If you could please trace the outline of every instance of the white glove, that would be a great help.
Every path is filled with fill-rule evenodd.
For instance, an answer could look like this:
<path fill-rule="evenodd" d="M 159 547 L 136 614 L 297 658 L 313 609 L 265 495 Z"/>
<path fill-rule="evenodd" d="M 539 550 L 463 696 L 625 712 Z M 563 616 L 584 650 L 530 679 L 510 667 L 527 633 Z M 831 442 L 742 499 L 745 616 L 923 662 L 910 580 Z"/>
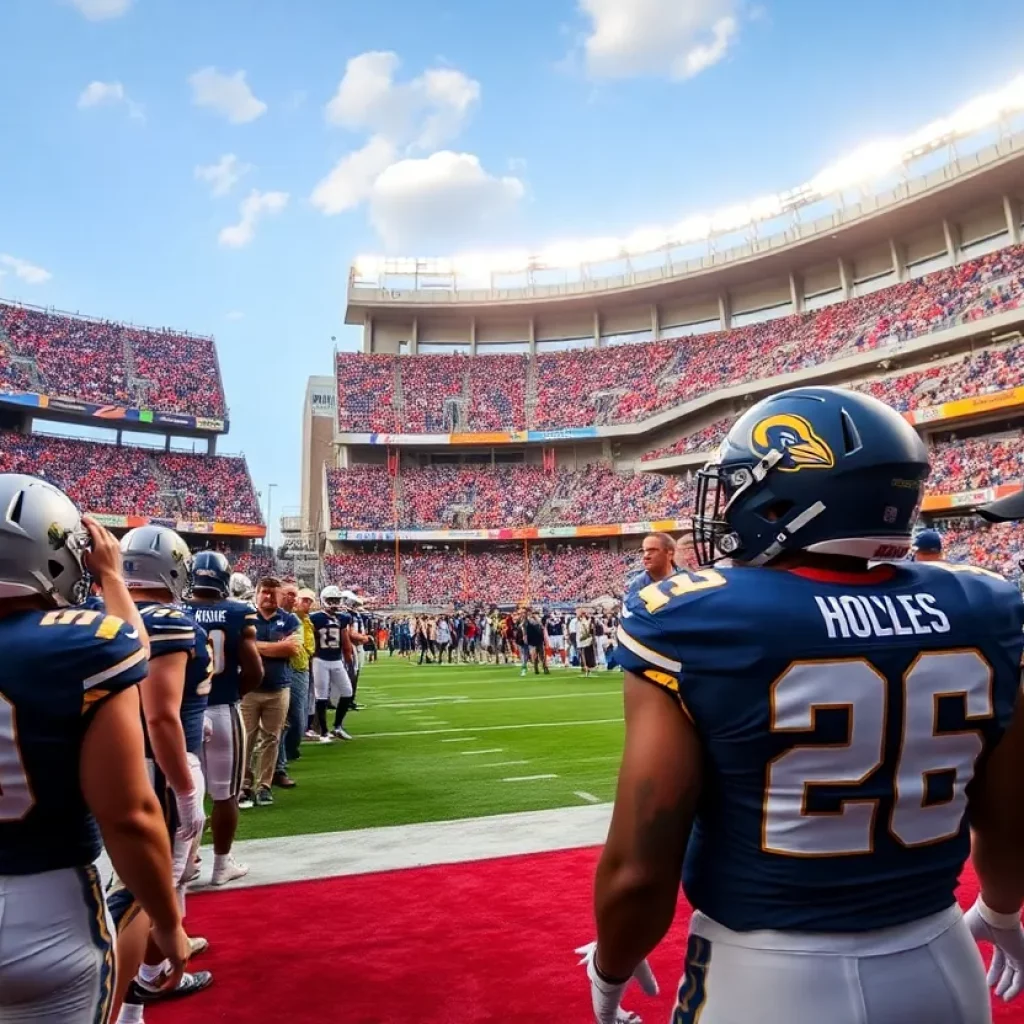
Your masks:
<path fill-rule="evenodd" d="M 646 959 L 640 963 L 626 982 L 618 984 L 607 981 L 598 974 L 595 962 L 597 945 L 596 941 L 574 950 L 583 957 L 578 963 L 587 967 L 587 974 L 591 983 L 592 1005 L 597 1024 L 641 1024 L 642 1019 L 638 1015 L 621 1008 L 621 1000 L 631 980 L 635 979 L 647 996 L 657 996 L 659 991 L 656 979 Z"/>
<path fill-rule="evenodd" d="M 973 938 L 991 943 L 993 947 L 993 956 L 986 980 L 996 995 L 1009 1003 L 1024 989 L 1024 929 L 1021 925 L 1020 914 L 1001 914 L 988 907 L 979 896 L 972 908 L 964 916 Z"/>
<path fill-rule="evenodd" d="M 176 836 L 184 842 L 190 842 L 202 834 L 205 821 L 205 814 L 203 804 L 196 791 L 193 790 L 187 793 L 174 793 L 179 822 Z"/>

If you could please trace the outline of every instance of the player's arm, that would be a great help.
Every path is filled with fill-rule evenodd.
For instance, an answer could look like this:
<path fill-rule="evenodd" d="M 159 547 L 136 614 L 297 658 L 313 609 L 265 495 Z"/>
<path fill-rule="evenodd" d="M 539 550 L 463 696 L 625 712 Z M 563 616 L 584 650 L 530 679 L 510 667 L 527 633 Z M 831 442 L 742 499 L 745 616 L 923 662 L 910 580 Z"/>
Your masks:
<path fill-rule="evenodd" d="M 279 641 L 256 641 L 257 649 L 261 656 L 271 658 L 289 658 L 301 651 L 302 647 L 302 640 L 298 630 L 293 625 L 288 634 Z"/>
<path fill-rule="evenodd" d="M 264 671 L 257 645 L 255 627 L 251 625 L 246 625 L 241 632 L 239 643 L 239 658 L 240 674 L 239 681 L 240 693 L 244 695 L 256 689 L 263 683 Z"/>
<path fill-rule="evenodd" d="M 121 619 L 136 631 L 147 657 L 150 651 L 149 639 L 138 609 L 123 578 L 121 553 L 118 541 L 111 533 L 88 515 L 81 520 L 90 534 L 91 548 L 85 555 L 86 566 L 102 589 L 104 604 L 107 613 Z"/>
<path fill-rule="evenodd" d="M 151 659 L 148 676 L 141 684 L 142 706 L 154 758 L 175 793 L 181 795 L 193 792 L 194 785 L 187 757 L 185 737 L 180 713 L 185 681 L 188 653 L 180 650 Z"/>
<path fill-rule="evenodd" d="M 350 664 L 353 662 L 354 650 L 352 635 L 352 628 L 349 623 L 341 629 L 341 640 L 343 655 L 346 662 Z"/>
<path fill-rule="evenodd" d="M 997 913 L 1018 915 L 1024 899 L 1024 760 L 1024 699 L 1019 697 L 1011 723 L 969 789 L 969 806 L 973 835 L 972 857 L 981 883 L 981 896 L 987 906 Z"/>
<path fill-rule="evenodd" d="M 173 881 L 171 850 L 166 825 L 146 769 L 138 690 L 132 687 L 103 700 L 93 713 L 83 739 L 80 757 L 80 778 L 83 797 L 99 826 L 106 849 L 118 875 L 148 913 L 157 927 L 165 932 L 180 927 L 181 919 Z"/>
<path fill-rule="evenodd" d="M 610 829 L 597 871 L 594 900 L 598 934 L 596 960 L 598 971 L 612 981 L 626 980 L 665 935 L 674 917 L 683 861 L 701 782 L 700 744 L 693 725 L 671 694 L 627 671 L 625 678 L 625 743 Z"/>

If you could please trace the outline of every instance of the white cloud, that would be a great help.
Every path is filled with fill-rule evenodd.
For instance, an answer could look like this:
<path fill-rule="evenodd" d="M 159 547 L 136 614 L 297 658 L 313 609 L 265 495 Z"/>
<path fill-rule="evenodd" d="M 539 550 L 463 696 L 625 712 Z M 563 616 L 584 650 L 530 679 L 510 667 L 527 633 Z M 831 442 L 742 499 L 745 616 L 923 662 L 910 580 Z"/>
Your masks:
<path fill-rule="evenodd" d="M 343 157 L 326 177 L 318 183 L 311 196 L 311 203 L 327 215 L 334 215 L 357 207 L 371 195 L 374 183 L 382 172 L 395 160 L 397 153 L 394 145 L 385 137 L 377 135 L 372 137 L 364 147 Z"/>
<path fill-rule="evenodd" d="M 243 320 L 245 316 L 244 312 L 237 310 L 232 310 L 225 314 L 225 320 L 230 321 L 239 321 Z"/>
<path fill-rule="evenodd" d="M 46 270 L 27 261 L 7 254 L 0 253 L 0 267 L 9 268 L 19 280 L 31 285 L 37 285 L 44 284 L 52 278 L 52 274 Z"/>
<path fill-rule="evenodd" d="M 69 0 L 72 4 L 87 19 L 96 21 L 116 18 L 126 14 L 132 5 L 133 0 Z"/>
<path fill-rule="evenodd" d="M 268 109 L 267 104 L 255 97 L 246 80 L 246 73 L 241 70 L 229 75 L 220 72 L 214 67 L 207 67 L 191 75 L 189 79 L 192 88 L 193 102 L 197 106 L 210 108 L 223 115 L 233 124 L 248 123 L 261 117 Z"/>
<path fill-rule="evenodd" d="M 422 150 L 432 149 L 456 138 L 480 97 L 480 84 L 456 69 L 433 67 L 409 82 L 401 83 L 394 81 L 401 61 L 394 52 L 370 51 L 350 59 L 336 93 L 325 108 L 325 116 L 331 124 L 384 137 L 399 146 L 411 145 Z"/>
<path fill-rule="evenodd" d="M 579 9 L 591 19 L 591 29 L 584 43 L 587 66 L 591 73 L 600 77 L 619 78 L 639 75 L 666 74 L 675 79 L 692 77 L 722 59 L 736 35 L 738 0 L 628 0 L 578 0 Z"/>
<path fill-rule="evenodd" d="M 252 169 L 251 165 L 242 164 L 236 155 L 232 153 L 223 155 L 217 163 L 209 165 L 196 166 L 194 172 L 195 178 L 210 185 L 212 195 L 216 197 L 226 196 L 241 179 L 246 174 Z"/>
<path fill-rule="evenodd" d="M 223 228 L 217 237 L 222 246 L 230 248 L 240 248 L 249 244 L 255 236 L 256 226 L 265 215 L 273 215 L 281 212 L 289 202 L 289 194 L 284 192 L 263 192 L 253 189 L 240 205 L 240 223 Z"/>
<path fill-rule="evenodd" d="M 132 118 L 138 120 L 144 120 L 144 114 L 142 106 L 131 99 L 128 95 L 122 83 L 118 81 L 112 82 L 93 81 L 81 92 L 76 103 L 79 109 L 87 109 L 99 106 L 124 104 Z"/>
<path fill-rule="evenodd" d="M 388 248 L 395 250 L 425 243 L 449 246 L 480 240 L 480 236 L 511 213 L 525 194 L 524 183 L 512 176 L 498 178 L 487 173 L 475 155 L 441 150 L 424 159 L 408 159 L 392 164 L 375 179 L 370 196 L 370 219 Z"/>

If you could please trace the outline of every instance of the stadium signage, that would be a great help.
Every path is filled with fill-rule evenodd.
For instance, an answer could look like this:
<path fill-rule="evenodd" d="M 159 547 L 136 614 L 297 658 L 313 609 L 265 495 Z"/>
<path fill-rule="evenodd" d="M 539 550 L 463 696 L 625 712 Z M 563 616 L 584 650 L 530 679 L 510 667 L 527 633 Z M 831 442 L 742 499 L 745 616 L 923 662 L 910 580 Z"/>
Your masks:
<path fill-rule="evenodd" d="M 960 399 L 904 413 L 904 417 L 912 424 L 917 425 L 939 421 L 957 419 L 1001 409 L 1024 405 L 1024 386 Z"/>
<path fill-rule="evenodd" d="M 690 520 L 674 519 L 615 524 L 572 526 L 507 528 L 467 530 L 399 530 L 396 537 L 400 541 L 440 541 L 444 542 L 478 540 L 500 541 L 541 540 L 553 538 L 599 537 L 685 530 L 690 528 Z M 329 532 L 328 537 L 331 541 L 395 541 L 396 530 L 376 531 L 337 529 Z"/>
<path fill-rule="evenodd" d="M 958 509 L 972 508 L 987 503 L 1014 493 L 1020 489 L 1021 483 L 1017 482 L 981 489 L 950 494 L 936 494 L 926 495 L 922 503 L 922 512 L 937 512 Z"/>
<path fill-rule="evenodd" d="M 419 445 L 441 446 L 446 445 L 490 445 L 555 442 L 559 441 L 592 439 L 615 434 L 610 428 L 593 426 L 547 430 L 528 430 L 419 434 L 387 433 L 368 433 L 347 431 L 344 423 L 339 423 L 339 434 L 336 440 L 341 443 L 390 446 Z M 317 415 L 315 403 L 312 412 Z"/>
<path fill-rule="evenodd" d="M 336 394 L 334 384 L 330 386 L 315 386 L 311 388 L 309 397 L 310 411 L 313 416 L 333 418 L 336 412 Z"/>
<path fill-rule="evenodd" d="M 108 528 L 121 529 L 130 529 L 150 524 L 168 527 L 184 534 L 205 534 L 257 538 L 266 537 L 266 528 L 261 525 L 201 522 L 193 522 L 154 517 L 117 515 L 100 513 L 90 513 L 97 521 Z"/>
<path fill-rule="evenodd" d="M 0 405 L 9 405 L 75 415 L 83 418 L 130 423 L 141 423 L 159 426 L 180 427 L 190 430 L 223 433 L 228 429 L 228 422 L 222 419 L 161 412 L 115 405 L 104 405 L 56 396 L 42 395 L 30 392 L 10 392 L 0 391 Z"/>

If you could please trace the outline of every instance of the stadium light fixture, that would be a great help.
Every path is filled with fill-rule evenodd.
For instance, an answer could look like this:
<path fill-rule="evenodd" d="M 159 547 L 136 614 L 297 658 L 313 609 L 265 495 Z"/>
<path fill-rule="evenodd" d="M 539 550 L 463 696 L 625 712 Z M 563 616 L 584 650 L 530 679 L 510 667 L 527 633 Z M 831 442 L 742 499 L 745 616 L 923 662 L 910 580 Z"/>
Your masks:
<path fill-rule="evenodd" d="M 703 241 L 715 236 L 754 227 L 757 223 L 771 220 L 805 205 L 829 199 L 878 180 L 929 153 L 977 133 L 1024 111 L 1024 74 L 1019 75 L 998 90 L 978 96 L 956 108 L 950 115 L 933 121 L 901 138 L 889 137 L 869 141 L 828 166 L 798 187 L 704 214 L 690 216 L 670 227 L 644 227 L 622 239 L 606 238 L 557 242 L 533 254 L 526 251 L 466 254 L 436 261 L 359 255 L 353 265 L 353 277 L 363 280 L 381 279 L 385 274 L 402 275 L 430 273 L 485 282 L 493 273 L 518 273 L 539 269 L 576 270 L 591 264 L 633 257 Z"/>

